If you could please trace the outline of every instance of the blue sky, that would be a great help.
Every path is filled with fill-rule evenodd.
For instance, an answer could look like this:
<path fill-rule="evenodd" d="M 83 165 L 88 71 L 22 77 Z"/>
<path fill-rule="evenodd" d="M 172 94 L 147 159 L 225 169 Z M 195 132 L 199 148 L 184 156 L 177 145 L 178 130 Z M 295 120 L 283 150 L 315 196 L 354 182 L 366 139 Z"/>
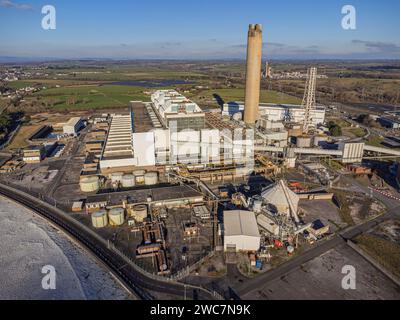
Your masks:
<path fill-rule="evenodd" d="M 147 58 L 190 58 L 199 59 L 222 58 L 244 58 L 248 24 L 253 23 L 263 23 L 264 49 L 264 56 L 273 59 L 355 58 L 372 59 L 400 58 L 400 1 L 396 0 L 279 0 L 141 0 L 87 1 L 67 0 L 0 0 L 0 56 L 79 58 L 117 58 L 124 59 Z M 44 31 L 41 27 L 41 7 L 49 3 L 56 8 L 57 30 Z M 344 30 L 341 26 L 342 15 L 341 8 L 349 3 L 357 9 L 357 30 Z"/>

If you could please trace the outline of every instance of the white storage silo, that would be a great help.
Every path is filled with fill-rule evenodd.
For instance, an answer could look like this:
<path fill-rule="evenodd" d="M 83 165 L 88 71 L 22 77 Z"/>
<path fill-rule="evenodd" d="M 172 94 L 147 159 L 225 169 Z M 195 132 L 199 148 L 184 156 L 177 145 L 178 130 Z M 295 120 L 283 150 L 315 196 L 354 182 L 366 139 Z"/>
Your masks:
<path fill-rule="evenodd" d="M 120 183 L 122 181 L 124 174 L 121 172 L 117 172 L 115 173 L 111 173 L 110 178 L 112 183 Z"/>
<path fill-rule="evenodd" d="M 135 180 L 136 184 L 144 184 L 145 182 L 145 172 L 146 174 L 145 170 L 137 170 L 133 172 L 134 177 L 135 175 Z"/>
<path fill-rule="evenodd" d="M 108 222 L 107 211 L 105 210 L 101 210 L 94 212 L 91 217 L 92 219 L 92 223 L 93 227 L 98 228 L 102 228 L 107 226 Z"/>
<path fill-rule="evenodd" d="M 86 177 L 81 179 L 80 182 L 80 187 L 81 191 L 89 193 L 90 192 L 95 192 L 99 190 L 100 188 L 100 182 L 99 177 L 95 176 L 91 176 L 93 177 Z"/>
<path fill-rule="evenodd" d="M 110 225 L 115 226 L 120 226 L 124 223 L 125 219 L 124 209 L 122 208 L 116 208 L 109 210 L 108 215 Z"/>
<path fill-rule="evenodd" d="M 145 181 L 145 185 L 154 185 L 158 184 L 158 172 L 147 172 L 144 177 Z"/>
<path fill-rule="evenodd" d="M 131 174 L 125 174 L 122 178 L 122 187 L 127 188 L 134 187 L 135 185 L 135 176 Z"/>
<path fill-rule="evenodd" d="M 148 213 L 148 209 L 147 205 L 135 205 L 131 210 L 131 216 L 138 222 L 143 222 L 143 220 L 147 218 Z"/>

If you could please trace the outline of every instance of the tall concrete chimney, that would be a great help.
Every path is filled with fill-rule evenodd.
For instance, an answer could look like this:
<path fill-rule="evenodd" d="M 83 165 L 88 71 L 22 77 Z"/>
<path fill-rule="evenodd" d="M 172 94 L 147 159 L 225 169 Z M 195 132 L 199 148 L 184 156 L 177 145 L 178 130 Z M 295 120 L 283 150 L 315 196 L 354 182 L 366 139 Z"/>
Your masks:
<path fill-rule="evenodd" d="M 246 79 L 245 101 L 244 114 L 244 120 L 246 124 L 253 125 L 259 118 L 259 111 L 260 89 L 261 75 L 262 53 L 262 25 L 258 24 L 252 24 L 249 26 L 248 39 L 247 56 Z"/>

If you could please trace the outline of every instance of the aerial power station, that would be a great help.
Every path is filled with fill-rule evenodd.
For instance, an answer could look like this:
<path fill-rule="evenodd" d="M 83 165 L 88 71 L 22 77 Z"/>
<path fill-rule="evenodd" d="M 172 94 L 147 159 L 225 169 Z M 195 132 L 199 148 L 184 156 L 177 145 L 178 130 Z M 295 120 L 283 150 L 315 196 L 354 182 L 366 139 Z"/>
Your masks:
<path fill-rule="evenodd" d="M 144 84 L 141 79 L 139 88 L 132 89 L 131 81 L 122 85 L 109 82 L 125 64 L 109 70 L 108 63 L 98 71 L 73 71 L 63 74 L 65 66 L 45 69 L 46 86 L 58 82 L 57 78 L 67 77 L 67 91 L 84 92 L 82 99 L 75 93 L 55 98 L 63 87 L 41 88 L 41 95 L 35 95 L 29 103 L 58 109 L 30 115 L 8 131 L 10 147 L 0 152 L 0 193 L 35 210 L 73 235 L 103 261 L 132 292 L 145 300 L 162 293 L 161 298 L 186 296 L 188 288 L 193 289 L 193 298 L 236 299 L 269 281 L 257 281 L 279 264 L 313 249 L 314 244 L 329 239 L 329 250 L 336 250 L 340 243 L 351 251 L 351 238 L 365 232 L 375 218 L 390 208 L 398 208 L 395 184 L 400 185 L 400 138 L 389 141 L 384 138 L 398 129 L 378 126 L 375 118 L 345 113 L 355 106 L 331 105 L 321 98 L 322 93 L 331 94 L 324 74 L 332 75 L 315 61 L 300 64 L 266 61 L 264 34 L 268 31 L 259 24 L 249 24 L 246 62 L 173 62 L 134 62 L 122 73 L 123 77 L 163 70 L 170 63 L 183 75 L 181 81 Z M 205 72 L 192 82 L 186 68 L 196 68 L 196 75 Z M 92 108 L 98 99 L 105 103 L 101 111 Z M 94 83 L 83 82 L 91 73 L 96 74 Z M 96 80 L 104 71 L 107 81 Z M 400 115 L 397 111 L 390 113 L 390 120 Z M 17 102 L 15 97 L 10 99 L 11 110 Z M 34 68 L 28 74 L 37 74 L 41 67 Z M 231 285 L 232 273 L 238 282 Z M 358 230 L 358 223 L 369 223 Z M 63 107 L 75 110 L 62 113 Z M 208 282 L 199 286 L 199 278 Z M 309 277 L 308 271 L 300 276 Z M 385 219 L 395 215 L 392 211 Z"/>

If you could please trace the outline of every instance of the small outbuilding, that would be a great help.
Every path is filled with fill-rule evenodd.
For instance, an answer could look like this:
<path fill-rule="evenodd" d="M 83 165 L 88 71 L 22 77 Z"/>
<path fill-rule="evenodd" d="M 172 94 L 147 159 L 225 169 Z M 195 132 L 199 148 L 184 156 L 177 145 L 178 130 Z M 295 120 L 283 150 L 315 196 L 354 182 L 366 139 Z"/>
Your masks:
<path fill-rule="evenodd" d="M 256 219 L 254 212 L 238 210 L 232 211 L 225 211 L 223 216 L 224 220 L 224 247 L 225 251 L 236 251 L 251 252 L 258 251 L 260 247 L 260 235 Z"/>

